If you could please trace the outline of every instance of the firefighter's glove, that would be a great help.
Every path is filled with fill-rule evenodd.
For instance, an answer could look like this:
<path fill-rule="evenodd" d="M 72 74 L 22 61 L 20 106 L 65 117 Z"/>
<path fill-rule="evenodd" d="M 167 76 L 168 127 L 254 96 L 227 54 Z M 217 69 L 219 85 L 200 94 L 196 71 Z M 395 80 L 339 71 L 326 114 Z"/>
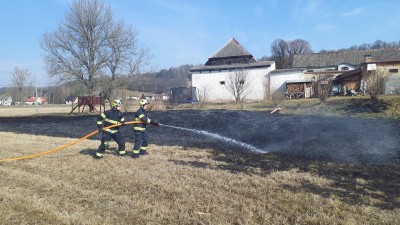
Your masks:
<path fill-rule="evenodd" d="M 150 124 L 154 125 L 155 126 L 160 126 L 160 123 L 156 120 L 152 120 Z"/>
<path fill-rule="evenodd" d="M 98 132 L 102 132 L 103 131 L 103 127 L 102 126 L 98 126 Z"/>

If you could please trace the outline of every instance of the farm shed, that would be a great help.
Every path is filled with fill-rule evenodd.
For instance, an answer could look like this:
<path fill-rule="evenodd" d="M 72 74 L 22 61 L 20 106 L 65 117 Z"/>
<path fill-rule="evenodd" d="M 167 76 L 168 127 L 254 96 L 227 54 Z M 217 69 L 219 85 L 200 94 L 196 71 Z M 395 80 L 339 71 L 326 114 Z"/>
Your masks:
<path fill-rule="evenodd" d="M 356 69 L 339 75 L 334 79 L 333 83 L 340 86 L 342 91 L 340 95 L 344 96 L 350 94 L 345 92 L 353 90 L 357 93 L 359 92 L 361 87 L 362 73 L 361 69 Z"/>
<path fill-rule="evenodd" d="M 289 99 L 296 98 L 309 98 L 314 95 L 313 82 L 313 80 L 292 80 L 290 81 L 286 81 L 286 90 L 285 94 L 286 98 L 291 98 Z"/>

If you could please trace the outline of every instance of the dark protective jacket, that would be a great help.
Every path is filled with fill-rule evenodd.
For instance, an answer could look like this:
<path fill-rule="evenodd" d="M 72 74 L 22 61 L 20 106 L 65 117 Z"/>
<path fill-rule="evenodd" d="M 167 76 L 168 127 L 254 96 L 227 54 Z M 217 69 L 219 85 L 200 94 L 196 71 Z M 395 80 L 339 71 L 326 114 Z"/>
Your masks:
<path fill-rule="evenodd" d="M 135 123 L 133 127 L 134 131 L 145 131 L 147 124 L 153 123 L 152 122 L 152 121 L 148 116 L 147 111 L 142 107 L 140 107 L 135 114 L 135 118 L 133 119 L 136 121 L 140 121 L 144 123 Z"/>
<path fill-rule="evenodd" d="M 102 127 L 103 125 L 103 120 L 104 122 L 104 127 L 105 127 L 117 124 L 124 122 L 124 118 L 122 112 L 116 109 L 111 109 L 109 110 L 104 112 L 99 115 L 97 119 L 97 125 L 98 127 Z M 118 132 L 119 128 L 119 126 L 118 126 L 116 127 L 115 127 L 105 130 L 106 131 L 113 133 L 114 133 Z"/>

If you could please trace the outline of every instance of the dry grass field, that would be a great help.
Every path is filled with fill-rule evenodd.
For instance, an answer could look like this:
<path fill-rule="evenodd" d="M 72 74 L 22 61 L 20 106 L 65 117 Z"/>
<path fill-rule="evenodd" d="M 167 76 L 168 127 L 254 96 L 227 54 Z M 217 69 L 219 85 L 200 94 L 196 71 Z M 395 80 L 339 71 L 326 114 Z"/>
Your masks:
<path fill-rule="evenodd" d="M 399 164 L 381 165 L 356 165 L 290 157 L 285 154 L 261 154 L 241 152 L 221 151 L 211 148 L 189 148 L 178 145 L 150 144 L 150 155 L 135 159 L 116 156 L 113 151 L 107 151 L 103 160 L 95 160 L 92 155 L 99 145 L 99 140 L 87 139 L 74 145 L 56 152 L 35 158 L 17 161 L 0 162 L 0 224 L 181 224 L 400 224 L 400 168 Z M 0 159 L 17 157 L 34 154 L 58 147 L 76 140 L 76 138 L 59 137 L 0 131 L 2 143 L 0 150 Z M 57 114 L 64 116 L 71 108 L 63 106 L 39 108 L 39 113 L 35 113 L 35 107 L 20 107 L 0 108 L 2 116 L 13 115 L 17 116 Z M 291 112 L 311 113 L 299 106 L 295 110 L 297 102 L 293 101 L 284 108 Z M 256 105 L 248 105 L 253 110 L 268 110 L 276 106 Z M 304 102 L 312 107 L 318 108 L 317 104 Z M 127 149 L 131 149 L 133 143 L 127 142 Z M 117 147 L 112 141 L 112 150 Z"/>
<path fill-rule="evenodd" d="M 0 112 L 2 117 L 9 116 L 16 116 L 14 117 L 23 116 L 30 116 L 54 114 L 65 114 L 69 113 L 72 109 L 73 108 L 69 105 L 45 105 L 36 107 L 36 106 L 31 105 L 28 105 L 24 106 L 4 106 L 0 107 Z"/>

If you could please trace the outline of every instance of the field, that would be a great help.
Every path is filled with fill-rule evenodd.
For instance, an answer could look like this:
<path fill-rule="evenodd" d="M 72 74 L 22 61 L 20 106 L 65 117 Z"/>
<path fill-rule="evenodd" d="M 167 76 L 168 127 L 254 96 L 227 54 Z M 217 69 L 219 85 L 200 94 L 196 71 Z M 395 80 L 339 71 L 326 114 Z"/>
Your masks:
<path fill-rule="evenodd" d="M 312 100 L 298 100 L 270 103 L 245 103 L 243 111 L 236 105 L 218 104 L 202 106 L 194 105 L 177 106 L 172 109 L 160 111 L 150 111 L 150 115 L 160 120 L 162 124 L 191 130 L 176 129 L 165 126 L 148 128 L 151 136 L 150 154 L 138 159 L 117 156 L 115 142 L 102 160 L 97 160 L 92 157 L 99 144 L 99 134 L 56 152 L 30 159 L 0 162 L 0 224 L 400 224 L 400 128 L 397 100 L 390 100 L 390 105 L 382 109 L 380 105 L 373 106 L 365 99 L 353 98 L 346 100 L 336 98 L 322 104 Z M 66 106 L 45 106 L 38 107 L 37 113 L 35 107 L 1 107 L 0 128 L 1 141 L 0 160 L 34 154 L 56 148 L 71 142 L 95 130 L 96 114 L 64 115 L 72 109 Z M 121 128 L 127 141 L 127 150 L 132 148 L 131 126 L 127 125 Z M 265 153 L 255 152 L 241 143 L 249 144 Z M 127 120 L 132 120 L 133 106 L 126 115 Z M 282 107 L 281 111 L 271 114 L 271 110 L 276 107 Z"/>

